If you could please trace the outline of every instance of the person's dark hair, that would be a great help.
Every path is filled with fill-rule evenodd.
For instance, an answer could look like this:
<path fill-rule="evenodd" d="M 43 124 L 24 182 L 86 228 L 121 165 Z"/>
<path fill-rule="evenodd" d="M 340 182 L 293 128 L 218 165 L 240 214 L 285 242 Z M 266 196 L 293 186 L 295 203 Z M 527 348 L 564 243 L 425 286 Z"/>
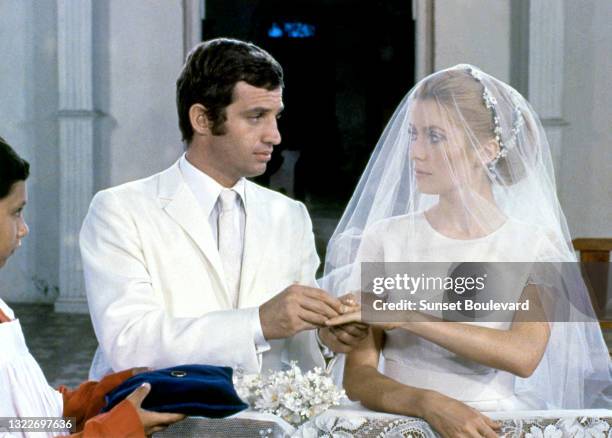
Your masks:
<path fill-rule="evenodd" d="M 20 157 L 4 139 L 0 136 L 0 199 L 7 197 L 10 193 L 13 186 L 16 182 L 25 181 L 29 176 L 29 163 Z"/>
<path fill-rule="evenodd" d="M 251 43 L 225 38 L 218 38 L 201 43 L 191 50 L 176 83 L 177 89 L 176 95 L 179 124 L 183 139 L 188 145 L 194 136 L 189 117 L 189 110 L 193 104 L 199 103 L 205 107 L 213 135 L 223 135 L 226 116 L 226 107 L 232 103 L 234 88 L 237 82 L 242 81 L 256 87 L 273 90 L 284 85 L 282 67 L 269 53 Z"/>

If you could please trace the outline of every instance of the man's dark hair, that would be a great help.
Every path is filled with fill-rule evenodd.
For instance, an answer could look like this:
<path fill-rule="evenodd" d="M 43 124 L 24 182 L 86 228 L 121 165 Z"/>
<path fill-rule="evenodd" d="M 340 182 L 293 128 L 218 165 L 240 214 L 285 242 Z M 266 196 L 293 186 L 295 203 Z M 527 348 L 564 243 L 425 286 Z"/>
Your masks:
<path fill-rule="evenodd" d="M 20 157 L 2 137 L 0 137 L 0 199 L 7 197 L 10 193 L 13 186 L 16 182 L 25 181 L 29 175 L 29 163 Z"/>
<path fill-rule="evenodd" d="M 189 110 L 193 104 L 199 103 L 205 107 L 213 135 L 221 135 L 225 134 L 224 123 L 226 119 L 226 107 L 232 103 L 234 88 L 237 82 L 243 81 L 255 87 L 273 90 L 284 85 L 282 67 L 269 53 L 251 43 L 225 38 L 219 38 L 200 43 L 189 54 L 177 82 L 177 106 L 180 130 L 184 141 L 189 144 L 194 136 L 189 117 Z"/>

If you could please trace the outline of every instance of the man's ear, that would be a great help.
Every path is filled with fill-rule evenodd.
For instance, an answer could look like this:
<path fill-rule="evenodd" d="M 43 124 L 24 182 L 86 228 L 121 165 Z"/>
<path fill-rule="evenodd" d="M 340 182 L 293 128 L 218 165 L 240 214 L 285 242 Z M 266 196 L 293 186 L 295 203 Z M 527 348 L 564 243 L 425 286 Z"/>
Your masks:
<path fill-rule="evenodd" d="M 207 116 L 206 108 L 202 104 L 196 103 L 191 106 L 189 110 L 189 117 L 192 128 L 195 133 L 201 135 L 210 135 L 210 122 Z"/>

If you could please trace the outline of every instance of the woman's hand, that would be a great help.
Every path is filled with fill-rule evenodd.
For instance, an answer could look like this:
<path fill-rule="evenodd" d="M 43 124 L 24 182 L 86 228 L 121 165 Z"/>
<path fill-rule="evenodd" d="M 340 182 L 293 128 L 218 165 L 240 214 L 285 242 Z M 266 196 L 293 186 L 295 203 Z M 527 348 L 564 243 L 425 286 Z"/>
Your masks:
<path fill-rule="evenodd" d="M 356 299 L 354 293 L 349 293 L 339 298 L 344 306 L 342 314 L 329 319 L 326 323 L 327 327 L 333 327 L 348 324 L 359 324 L 363 326 L 373 326 L 378 327 L 384 330 L 391 330 L 400 327 L 410 320 L 406 315 L 417 312 L 405 312 L 402 314 L 404 321 L 400 322 L 392 321 L 364 321 L 363 317 L 361 304 Z"/>
<path fill-rule="evenodd" d="M 373 321 L 363 322 L 362 317 L 361 307 L 354 308 L 350 308 L 348 312 L 332 318 L 327 320 L 325 324 L 329 327 L 339 326 L 347 324 L 356 323 L 363 325 L 367 324 L 368 325 L 378 327 L 384 330 L 391 330 L 400 327 L 405 323 L 401 322 L 377 322 Z"/>
<path fill-rule="evenodd" d="M 185 415 L 181 414 L 167 413 L 162 413 L 146 410 L 141 408 L 142 403 L 151 390 L 150 383 L 146 383 L 132 392 L 126 399 L 134 406 L 143 425 L 144 429 L 145 435 L 149 436 L 166 428 L 170 425 L 185 418 Z"/>
<path fill-rule="evenodd" d="M 338 299 L 342 304 L 341 314 L 349 313 L 354 312 L 360 309 L 361 307 L 354 293 L 350 292 L 338 298 Z"/>
<path fill-rule="evenodd" d="M 368 334 L 369 326 L 356 321 L 352 321 L 344 324 L 333 326 L 329 326 L 318 329 L 321 342 L 333 351 L 337 353 L 348 353 L 354 349 Z M 342 305 L 341 314 L 347 313 L 351 313 L 360 309 L 360 307 L 353 293 L 349 293 L 338 298 Z"/>
<path fill-rule="evenodd" d="M 423 413 L 422 417 L 444 438 L 478 437 L 497 438 L 496 430 L 500 429 L 501 425 L 483 414 L 459 401 L 433 391 L 426 393 L 423 398 L 422 407 Z"/>

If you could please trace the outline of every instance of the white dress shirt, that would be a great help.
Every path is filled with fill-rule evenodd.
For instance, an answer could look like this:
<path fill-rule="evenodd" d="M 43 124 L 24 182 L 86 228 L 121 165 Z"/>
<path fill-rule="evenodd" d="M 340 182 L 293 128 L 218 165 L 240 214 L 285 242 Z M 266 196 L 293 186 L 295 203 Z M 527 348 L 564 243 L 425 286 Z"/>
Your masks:
<path fill-rule="evenodd" d="M 218 234 L 218 220 L 221 209 L 221 204 L 219 200 L 219 196 L 224 187 L 212 178 L 191 164 L 187 159 L 184 153 L 179 162 L 179 166 L 185 182 L 192 192 L 208 220 L 214 241 L 219 245 Z M 246 212 L 247 200 L 245 194 L 245 181 L 242 177 L 231 189 L 235 191 L 239 195 L 236 199 L 236 207 L 240 213 L 235 218 L 240 222 L 236 228 L 240 230 L 241 252 L 244 252 L 244 233 L 246 221 Z M 270 345 L 266 340 L 264 336 L 259 315 L 259 308 L 254 307 L 250 317 L 255 336 L 254 341 L 257 353 L 260 354 L 270 349 Z"/>

